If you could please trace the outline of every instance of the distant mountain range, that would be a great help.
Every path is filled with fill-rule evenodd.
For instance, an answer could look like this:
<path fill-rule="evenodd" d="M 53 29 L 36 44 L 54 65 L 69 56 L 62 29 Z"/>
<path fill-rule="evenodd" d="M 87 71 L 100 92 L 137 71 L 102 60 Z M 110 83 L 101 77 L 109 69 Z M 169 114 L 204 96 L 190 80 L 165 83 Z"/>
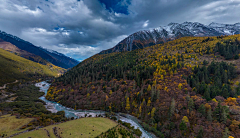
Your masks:
<path fill-rule="evenodd" d="M 132 34 L 117 44 L 117 45 L 110 49 L 102 51 L 98 54 L 105 54 L 115 52 L 130 51 L 158 44 L 177 39 L 181 37 L 190 36 L 214 36 L 229 35 L 240 34 L 240 23 L 232 24 L 226 24 L 214 23 L 214 22 L 208 25 L 206 25 L 196 22 L 185 22 L 181 24 L 177 23 L 171 23 L 166 26 L 160 27 L 154 29 L 141 31 Z"/>
<path fill-rule="evenodd" d="M 25 58 L 42 64 L 47 64 L 47 62 L 53 63 L 52 64 L 66 69 L 71 68 L 75 66 L 79 63 L 77 60 L 73 59 L 55 51 L 51 51 L 43 48 L 41 47 L 36 46 L 31 43 L 21 39 L 17 37 L 6 33 L 7 32 L 0 31 L 0 48 L 16 53 Z"/>

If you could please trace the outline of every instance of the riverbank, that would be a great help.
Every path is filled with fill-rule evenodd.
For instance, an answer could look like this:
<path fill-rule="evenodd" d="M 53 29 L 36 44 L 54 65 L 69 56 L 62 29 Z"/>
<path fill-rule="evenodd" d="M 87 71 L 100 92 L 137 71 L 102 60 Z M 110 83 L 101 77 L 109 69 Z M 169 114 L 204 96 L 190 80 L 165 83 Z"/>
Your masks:
<path fill-rule="evenodd" d="M 49 101 L 45 98 L 45 96 L 47 93 L 47 91 L 50 86 L 50 84 L 44 81 L 42 82 L 36 83 L 35 86 L 40 88 L 40 91 L 45 93 L 45 95 L 39 98 L 39 99 L 43 100 L 46 104 L 45 106 L 47 110 L 52 112 L 63 111 L 65 112 L 65 116 L 69 118 L 74 117 L 74 118 L 87 117 L 94 117 L 97 115 L 105 116 L 105 113 L 107 112 L 98 110 L 97 111 L 93 110 L 76 110 L 69 108 L 66 107 L 61 105 L 61 104 L 55 102 Z M 155 137 L 144 130 L 142 126 L 136 121 L 137 119 L 132 120 L 134 119 L 132 118 L 136 118 L 130 115 L 125 116 L 125 117 L 120 114 L 122 113 L 117 113 L 116 116 L 118 119 L 124 122 L 130 123 L 135 129 L 138 128 L 139 128 L 142 133 L 142 138 L 144 137 L 147 138 L 151 138 Z"/>

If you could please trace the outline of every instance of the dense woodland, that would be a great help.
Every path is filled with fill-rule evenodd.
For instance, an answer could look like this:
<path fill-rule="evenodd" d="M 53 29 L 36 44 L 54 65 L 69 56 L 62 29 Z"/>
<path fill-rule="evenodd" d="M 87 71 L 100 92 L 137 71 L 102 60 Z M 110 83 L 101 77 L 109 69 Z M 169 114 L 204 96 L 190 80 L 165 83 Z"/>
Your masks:
<path fill-rule="evenodd" d="M 111 129 L 110 128 L 107 132 L 100 134 L 102 135 L 95 137 L 98 138 L 120 138 L 118 137 L 127 138 L 135 138 L 137 137 L 133 135 L 133 133 L 124 127 L 123 127 L 120 125 L 119 125 L 115 127 Z"/>
<path fill-rule="evenodd" d="M 185 37 L 170 42 L 132 51 L 99 55 L 95 55 L 90 58 L 85 60 L 77 66 L 73 68 L 65 74 L 55 80 L 48 91 L 46 98 L 72 108 L 77 109 L 99 109 L 111 112 L 121 112 L 128 113 L 136 117 L 143 122 L 143 127 L 148 131 L 152 132 L 159 137 L 195 137 L 199 138 L 208 137 L 240 137 L 240 96 L 239 98 L 240 86 L 238 80 L 239 65 L 228 63 L 238 61 L 240 45 L 240 35 L 235 35 L 231 36 L 209 37 Z"/>
<path fill-rule="evenodd" d="M 65 113 L 64 111 L 60 111 L 56 113 L 52 113 L 46 109 L 44 105 L 45 103 L 41 100 L 38 98 L 44 95 L 44 92 L 39 92 L 39 88 L 34 86 L 30 81 L 30 83 L 16 84 L 18 85 L 15 84 L 7 89 L 7 91 L 13 92 L 15 94 L 11 96 L 17 98 L 12 102 L 4 102 L 0 103 L 0 113 L 5 114 L 9 114 L 16 115 L 18 119 L 19 118 L 26 117 L 35 118 L 33 122 L 31 122 L 28 124 L 23 126 L 22 129 L 26 128 L 30 129 L 30 130 L 40 126 L 47 126 L 53 124 L 57 122 L 67 121 L 70 120 L 65 117 Z M 11 98 L 10 97 L 6 97 L 9 98 Z"/>

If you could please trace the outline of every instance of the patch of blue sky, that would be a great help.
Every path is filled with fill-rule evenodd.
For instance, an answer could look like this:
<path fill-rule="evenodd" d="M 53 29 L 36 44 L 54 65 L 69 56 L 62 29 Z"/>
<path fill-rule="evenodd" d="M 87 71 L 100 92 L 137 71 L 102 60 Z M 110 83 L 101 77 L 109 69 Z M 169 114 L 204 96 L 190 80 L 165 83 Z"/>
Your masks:
<path fill-rule="evenodd" d="M 111 12 L 112 11 L 113 11 L 117 13 L 120 13 L 128 15 L 129 14 L 128 10 L 128 6 L 131 4 L 131 0 L 98 0 L 107 7 L 105 8 Z"/>

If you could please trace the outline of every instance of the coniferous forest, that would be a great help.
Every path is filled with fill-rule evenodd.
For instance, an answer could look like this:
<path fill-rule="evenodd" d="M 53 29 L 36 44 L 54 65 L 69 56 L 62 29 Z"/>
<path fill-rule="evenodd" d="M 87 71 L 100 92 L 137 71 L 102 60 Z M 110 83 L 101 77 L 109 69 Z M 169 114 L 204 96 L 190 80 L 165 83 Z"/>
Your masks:
<path fill-rule="evenodd" d="M 141 120 L 143 126 L 147 131 L 152 132 L 159 137 L 195 137 L 199 138 L 208 137 L 240 137 L 240 100 L 239 67 L 240 35 L 234 35 L 232 36 L 206 37 L 186 37 L 174 40 L 166 43 L 132 51 L 111 53 L 109 54 L 95 55 L 85 60 L 60 77 L 55 80 L 48 91 L 46 98 L 71 108 L 76 109 L 83 109 L 104 110 L 111 113 L 120 112 L 131 114 Z"/>

